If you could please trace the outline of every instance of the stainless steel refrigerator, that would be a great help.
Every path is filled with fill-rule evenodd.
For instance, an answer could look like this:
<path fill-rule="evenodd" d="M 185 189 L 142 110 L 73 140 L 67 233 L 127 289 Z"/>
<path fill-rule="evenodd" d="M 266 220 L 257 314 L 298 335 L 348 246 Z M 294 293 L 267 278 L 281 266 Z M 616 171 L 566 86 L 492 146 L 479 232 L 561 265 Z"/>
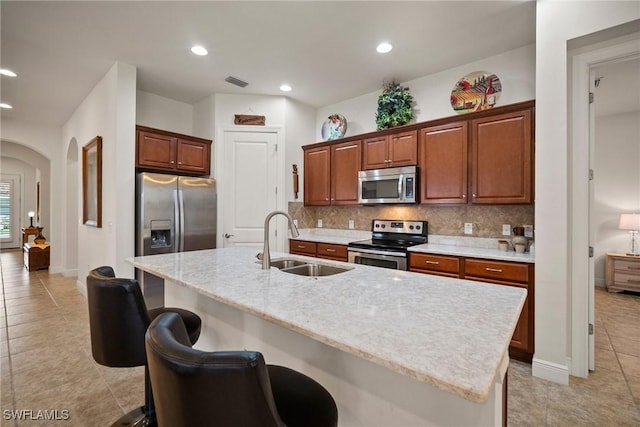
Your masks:
<path fill-rule="evenodd" d="M 215 180 L 210 178 L 180 176 L 145 172 L 137 174 L 136 181 L 136 256 L 150 255 L 206 249 L 216 248 L 217 198 Z M 136 276 L 140 283 L 148 308 L 160 307 L 164 305 L 164 280 L 155 276 L 136 269 Z"/>

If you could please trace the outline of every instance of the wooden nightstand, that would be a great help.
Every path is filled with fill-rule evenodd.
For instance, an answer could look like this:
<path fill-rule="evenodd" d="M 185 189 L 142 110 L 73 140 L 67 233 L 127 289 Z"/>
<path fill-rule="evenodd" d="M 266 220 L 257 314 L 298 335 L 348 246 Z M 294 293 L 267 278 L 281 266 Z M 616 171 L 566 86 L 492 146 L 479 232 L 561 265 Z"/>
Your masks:
<path fill-rule="evenodd" d="M 609 292 L 618 292 L 626 290 L 631 291 L 640 292 L 640 256 L 634 256 L 617 253 L 608 253 L 606 256 L 606 285 Z"/>

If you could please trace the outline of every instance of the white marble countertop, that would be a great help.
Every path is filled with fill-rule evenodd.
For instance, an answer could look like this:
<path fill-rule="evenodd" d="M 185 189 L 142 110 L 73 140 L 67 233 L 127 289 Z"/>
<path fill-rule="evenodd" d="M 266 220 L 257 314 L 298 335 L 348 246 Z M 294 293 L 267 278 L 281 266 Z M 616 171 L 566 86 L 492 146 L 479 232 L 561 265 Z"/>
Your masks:
<path fill-rule="evenodd" d="M 497 249 L 465 246 L 427 243 L 428 244 L 416 245 L 407 250 L 413 252 L 448 255 L 487 259 L 503 261 L 511 261 L 527 263 L 535 263 L 535 259 L 533 255 L 528 252 L 524 253 L 517 253 L 513 250 L 509 251 L 501 251 Z"/>
<path fill-rule="evenodd" d="M 519 288 L 324 260 L 320 263 L 347 267 L 353 269 L 337 275 L 313 278 L 286 273 L 275 268 L 263 271 L 256 261 L 254 248 L 227 248 L 140 257 L 126 259 L 138 268 L 192 289 L 204 295 L 400 373 L 476 402 L 484 402 L 492 389 L 525 300 L 526 291 Z M 273 252 L 272 258 L 284 257 L 319 262 L 314 258 Z"/>
<path fill-rule="evenodd" d="M 493 238 L 487 238 L 429 235 L 429 243 L 410 247 L 409 251 L 414 252 L 440 254 L 497 260 L 530 263 L 536 263 L 534 254 L 527 252 L 521 254 L 517 253 L 512 249 L 508 251 L 500 251 L 497 243 L 499 239 Z M 300 229 L 300 237 L 290 239 L 323 243 L 347 245 L 353 241 L 371 239 L 371 232 L 358 230 L 327 229 L 317 228 L 315 229 Z"/>

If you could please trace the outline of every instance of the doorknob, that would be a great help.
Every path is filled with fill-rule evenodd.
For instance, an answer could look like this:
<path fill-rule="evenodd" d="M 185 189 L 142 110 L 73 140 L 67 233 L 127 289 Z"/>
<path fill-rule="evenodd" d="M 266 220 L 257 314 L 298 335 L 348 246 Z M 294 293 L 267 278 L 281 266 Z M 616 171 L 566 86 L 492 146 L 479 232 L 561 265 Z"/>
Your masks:
<path fill-rule="evenodd" d="M 225 233 L 224 236 L 225 238 L 229 238 L 234 236 L 233 234 Z"/>

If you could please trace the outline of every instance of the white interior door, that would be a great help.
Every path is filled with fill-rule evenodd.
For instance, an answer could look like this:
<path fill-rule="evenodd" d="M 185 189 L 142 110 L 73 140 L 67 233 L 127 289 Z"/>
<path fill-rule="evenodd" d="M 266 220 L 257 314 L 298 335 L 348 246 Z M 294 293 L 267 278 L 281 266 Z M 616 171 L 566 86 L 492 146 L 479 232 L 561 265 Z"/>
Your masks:
<path fill-rule="evenodd" d="M 264 240 L 264 221 L 267 214 L 278 208 L 278 176 L 277 172 L 278 160 L 277 144 L 278 132 L 223 130 L 223 161 L 220 168 L 222 198 L 219 208 L 223 211 L 222 228 L 222 247 L 243 246 L 261 248 Z M 271 230 L 270 241 L 276 242 L 276 225 L 274 220 Z"/>
<path fill-rule="evenodd" d="M 21 246 L 20 223 L 20 207 L 21 181 L 19 175 L 9 174 L 2 174 L 0 177 L 0 244 L 2 248 L 17 248 Z"/>

